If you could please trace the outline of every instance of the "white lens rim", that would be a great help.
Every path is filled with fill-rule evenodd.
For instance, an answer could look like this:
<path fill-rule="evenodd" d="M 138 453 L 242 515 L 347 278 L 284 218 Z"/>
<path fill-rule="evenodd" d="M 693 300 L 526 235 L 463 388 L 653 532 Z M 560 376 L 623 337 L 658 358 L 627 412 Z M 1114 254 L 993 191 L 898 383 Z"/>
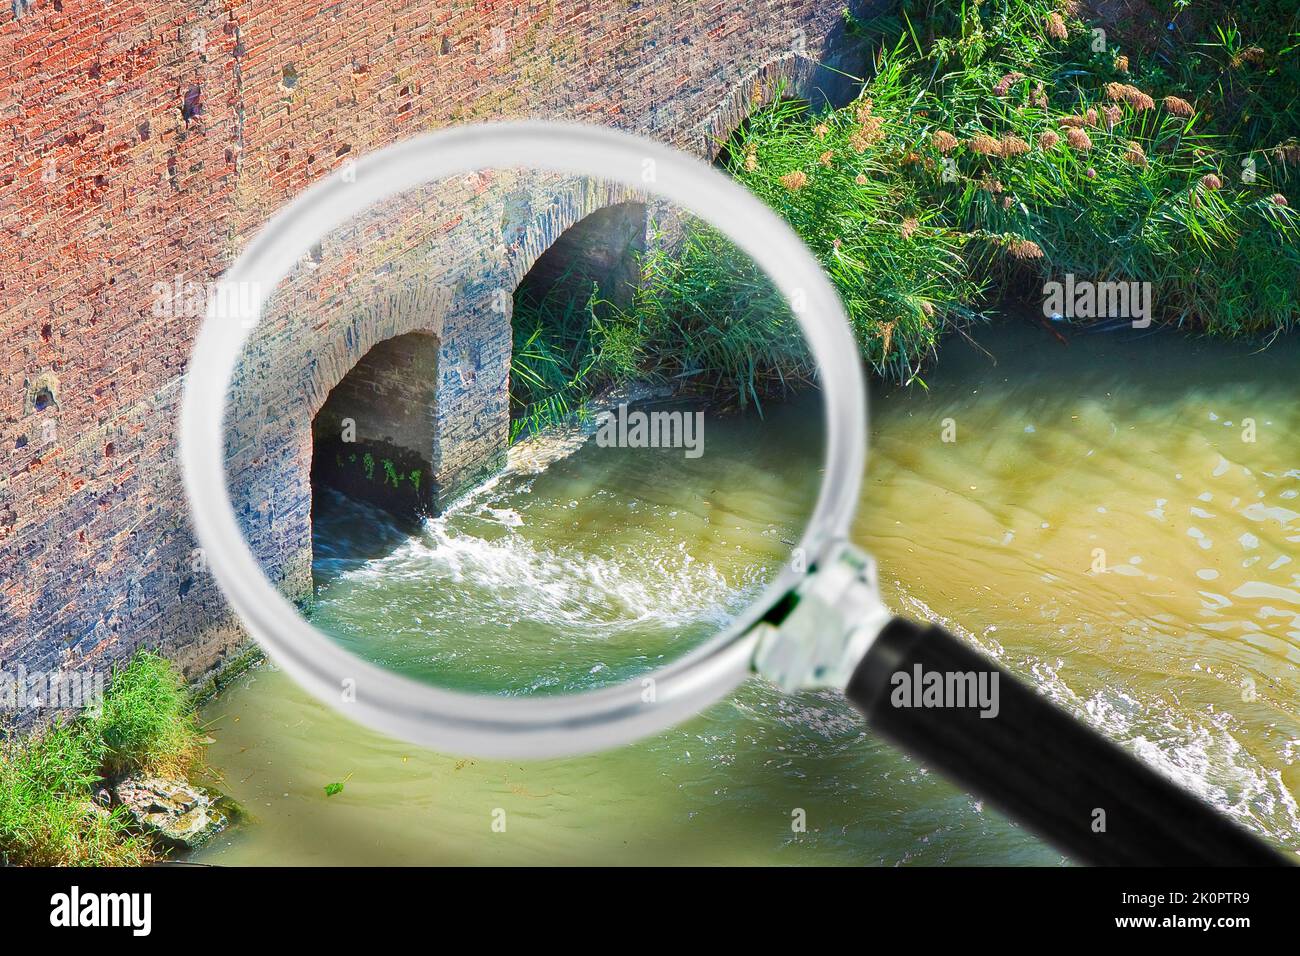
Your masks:
<path fill-rule="evenodd" d="M 346 175 L 334 172 L 302 193 L 267 223 L 223 276 L 221 285 L 252 290 L 252 296 L 215 295 L 195 344 L 187 372 L 180 426 L 180 452 L 194 529 L 216 581 L 249 632 L 277 665 L 315 697 L 375 730 L 444 752 L 489 757 L 546 757 L 590 752 L 630 742 L 690 717 L 733 690 L 749 673 L 757 639 L 752 626 L 805 575 L 793 561 L 733 624 L 688 655 L 638 680 L 586 693 L 542 698 L 502 698 L 439 689 L 370 664 L 347 651 L 307 622 L 266 577 L 239 529 L 226 482 L 223 423 L 228 390 L 239 355 L 271 292 L 323 236 L 377 202 L 433 181 L 493 168 L 526 168 L 605 179 L 667 200 L 716 226 L 765 271 L 792 305 L 819 368 L 826 420 L 826 464 L 818 502 L 798 548 L 810 567 L 832 543 L 845 538 L 856 506 L 865 462 L 866 397 L 859 352 L 838 296 L 810 251 L 784 221 L 727 176 L 682 151 L 627 133 L 585 125 L 523 121 L 454 127 L 413 138 L 359 159 Z"/>

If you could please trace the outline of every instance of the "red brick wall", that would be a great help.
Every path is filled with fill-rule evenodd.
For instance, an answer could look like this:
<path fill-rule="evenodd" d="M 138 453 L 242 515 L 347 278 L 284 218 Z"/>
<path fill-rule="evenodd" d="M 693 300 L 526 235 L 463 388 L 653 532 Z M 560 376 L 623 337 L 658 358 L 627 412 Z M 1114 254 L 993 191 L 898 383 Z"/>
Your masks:
<path fill-rule="evenodd" d="M 175 459 L 174 420 L 184 366 L 199 320 L 189 315 L 154 315 L 154 283 L 213 280 L 272 211 L 316 177 L 373 148 L 448 123 L 506 116 L 562 117 L 634 129 L 705 155 L 783 75 L 806 93 L 843 86 L 819 61 L 854 70 L 859 59 L 843 35 L 840 1 L 762 0 L 752 3 L 589 0 L 585 2 L 389 2 L 338 4 L 38 0 L 20 16 L 0 12 L 0 493 L 0 665 L 19 661 L 30 669 L 93 666 L 119 659 L 141 644 L 165 649 L 197 674 L 217 664 L 239 639 L 190 539 Z M 38 386 L 50 387 L 57 403 L 41 410 L 33 405 Z"/>

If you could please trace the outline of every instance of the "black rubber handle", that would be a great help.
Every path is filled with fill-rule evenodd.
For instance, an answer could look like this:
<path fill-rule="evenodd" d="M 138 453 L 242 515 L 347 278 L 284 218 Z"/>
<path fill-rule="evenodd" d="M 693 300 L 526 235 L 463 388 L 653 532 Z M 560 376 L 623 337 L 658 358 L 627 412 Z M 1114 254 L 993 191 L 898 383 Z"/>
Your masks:
<path fill-rule="evenodd" d="M 1285 865 L 1287 861 L 1279 853 L 1195 796 L 1182 789 L 1062 711 L 944 630 L 897 619 L 885 627 L 850 679 L 845 693 L 876 731 L 976 795 L 982 797 L 1080 863 L 1096 865 L 1195 866 Z"/>

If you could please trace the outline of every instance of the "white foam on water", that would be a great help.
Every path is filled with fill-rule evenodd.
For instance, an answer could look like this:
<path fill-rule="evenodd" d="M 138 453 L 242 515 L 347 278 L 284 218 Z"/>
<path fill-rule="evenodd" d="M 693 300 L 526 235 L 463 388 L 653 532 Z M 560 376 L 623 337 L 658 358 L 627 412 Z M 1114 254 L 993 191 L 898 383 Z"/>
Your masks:
<path fill-rule="evenodd" d="M 341 573 L 339 581 L 379 590 L 409 582 L 444 592 L 430 599 L 430 611 L 436 614 L 440 604 L 456 605 L 456 612 L 505 627 L 529 621 L 588 635 L 609 635 L 650 625 L 670 631 L 705 622 L 721 627 L 764 583 L 761 568 L 739 580 L 730 580 L 717 568 L 690 555 L 683 544 L 650 539 L 622 552 L 597 554 L 588 549 L 536 541 L 528 533 L 526 515 L 511 505 L 532 487 L 527 479 L 502 484 L 506 474 L 492 479 L 452 505 L 442 515 L 425 520 L 420 534 L 409 537 L 389 553 Z"/>
<path fill-rule="evenodd" d="M 1082 698 L 1060 675 L 1061 664 L 1032 659 L 1026 666 L 1015 668 L 1022 679 L 1027 679 L 1057 705 L 1124 746 L 1155 769 L 1224 812 L 1292 844 L 1300 837 L 1300 806 L 1278 771 L 1266 767 L 1235 737 L 1236 719 L 1224 713 L 1188 712 L 1163 697 L 1139 699 L 1119 686 L 1110 686 Z M 998 661 L 1006 661 L 1005 649 L 986 635 L 979 636 L 931 610 L 924 602 L 904 593 L 897 602 L 913 618 L 935 622 Z M 1295 759 L 1295 748 L 1286 744 L 1282 757 Z"/>
<path fill-rule="evenodd" d="M 736 603 L 732 587 L 721 572 L 683 552 L 639 553 L 616 558 L 541 547 L 516 531 L 521 522 L 501 521 L 506 533 L 492 539 L 452 528 L 445 517 L 426 522 L 424 535 L 408 539 L 394 551 L 344 574 L 353 581 L 395 582 L 403 579 L 423 581 L 436 588 L 450 584 L 471 594 L 491 595 L 491 607 L 485 600 L 483 613 L 502 623 L 535 621 L 579 631 L 616 631 L 653 623 L 670 629 L 708 620 L 722 624 L 729 616 L 725 608 Z"/>
<path fill-rule="evenodd" d="M 1300 591 L 1258 581 L 1247 581 L 1231 593 L 1235 596 L 1249 599 L 1258 598 L 1279 600 L 1285 603 L 1300 605 Z"/>
<path fill-rule="evenodd" d="M 1241 510 L 1240 514 L 1247 519 L 1258 522 L 1277 521 L 1284 530 L 1289 530 L 1291 523 L 1300 517 L 1300 513 L 1277 506 L 1267 506 L 1261 503 L 1254 503 Z"/>

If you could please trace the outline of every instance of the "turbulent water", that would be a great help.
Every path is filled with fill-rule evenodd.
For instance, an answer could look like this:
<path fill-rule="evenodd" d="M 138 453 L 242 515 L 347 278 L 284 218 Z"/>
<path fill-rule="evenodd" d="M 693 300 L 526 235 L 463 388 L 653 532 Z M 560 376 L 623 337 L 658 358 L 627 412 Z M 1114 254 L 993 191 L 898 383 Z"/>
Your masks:
<path fill-rule="evenodd" d="M 927 385 L 873 395 L 871 450 L 856 538 L 878 556 L 887 600 L 899 611 L 940 620 L 1124 744 L 1282 845 L 1300 849 L 1300 562 L 1300 346 L 1283 341 L 1267 351 L 1176 335 L 1080 334 L 1066 348 L 1037 328 L 1011 320 L 947 344 Z M 278 671 L 262 666 L 207 707 L 215 781 L 248 810 L 248 820 L 199 855 L 212 863 L 1061 863 L 1060 855 L 864 732 L 852 711 L 832 692 L 784 697 L 756 680 L 688 724 L 615 752 L 532 764 L 447 758 L 363 730 L 308 698 Z M 358 654 L 437 684 L 498 693 L 539 694 L 589 687 L 630 676 L 691 648 L 751 597 L 788 553 L 817 490 L 821 406 L 806 398 L 757 416 L 708 417 L 704 456 L 690 461 L 678 450 L 604 449 L 592 443 L 538 475 L 509 475 L 413 533 L 335 497 L 318 509 L 316 621 Z"/>
<path fill-rule="evenodd" d="M 396 528 L 378 512 L 332 494 L 315 513 L 317 601 L 312 620 L 361 656 L 433 683 L 469 690 L 515 694 L 573 691 L 627 679 L 686 651 L 713 633 L 760 591 L 790 552 L 815 503 L 821 452 L 818 402 L 765 408 L 766 416 L 708 416 L 705 454 L 689 458 L 683 449 L 602 447 L 594 440 L 540 472 L 518 471 L 497 478 L 412 535 Z M 665 405 L 664 414 L 683 414 Z"/>

